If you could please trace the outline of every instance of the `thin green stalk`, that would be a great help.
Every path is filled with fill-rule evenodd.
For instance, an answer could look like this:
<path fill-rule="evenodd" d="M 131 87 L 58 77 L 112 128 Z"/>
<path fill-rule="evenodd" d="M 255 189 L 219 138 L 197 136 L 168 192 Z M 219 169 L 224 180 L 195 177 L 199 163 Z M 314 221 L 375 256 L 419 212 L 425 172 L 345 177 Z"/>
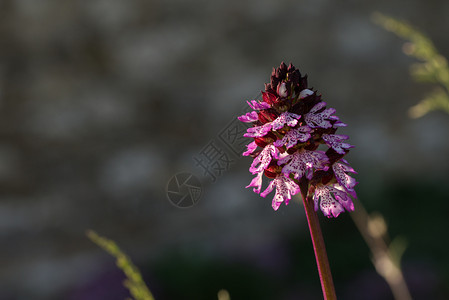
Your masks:
<path fill-rule="evenodd" d="M 114 241 L 110 240 L 98 235 L 97 233 L 92 230 L 88 230 L 86 234 L 89 239 L 111 255 L 115 257 L 117 265 L 125 274 L 127 278 L 124 282 L 125 287 L 129 290 L 130 294 L 134 297 L 134 300 L 155 300 L 152 294 L 143 280 L 139 270 L 137 268 L 131 261 L 129 257 L 118 247 Z"/>
<path fill-rule="evenodd" d="M 372 261 L 378 273 L 385 279 L 393 293 L 394 299 L 399 300 L 411 300 L 412 298 L 404 278 L 400 265 L 400 255 L 396 258 L 392 253 L 392 247 L 387 245 L 385 238 L 387 231 L 386 225 L 379 225 L 378 222 L 374 222 L 374 218 L 369 215 L 361 202 L 356 199 L 354 201 L 356 208 L 350 215 L 361 234 L 371 251 L 373 255 Z"/>
<path fill-rule="evenodd" d="M 329 263 L 325 246 L 324 240 L 320 226 L 318 217 L 314 209 L 313 201 L 311 197 L 305 197 L 303 193 L 303 201 L 311 237 L 320 279 L 324 300 L 332 300 L 337 299 L 334 285 Z"/>

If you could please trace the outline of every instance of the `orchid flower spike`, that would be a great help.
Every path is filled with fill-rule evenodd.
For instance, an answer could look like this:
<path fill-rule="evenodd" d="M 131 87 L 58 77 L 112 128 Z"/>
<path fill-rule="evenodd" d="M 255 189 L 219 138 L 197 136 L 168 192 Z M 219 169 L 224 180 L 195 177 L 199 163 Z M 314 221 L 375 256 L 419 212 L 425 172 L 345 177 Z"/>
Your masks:
<path fill-rule="evenodd" d="M 247 151 L 242 155 L 254 157 L 249 171 L 256 176 L 247 187 L 253 187 L 253 191 L 265 197 L 275 189 L 275 193 L 272 203 L 273 210 L 277 210 L 283 202 L 287 205 L 292 196 L 300 192 L 300 186 L 306 185 L 308 194 L 314 202 L 315 211 L 320 209 L 326 217 L 336 217 L 342 212 L 355 210 L 351 197 L 357 197 L 354 188 L 357 183 L 349 174 L 356 173 L 343 158 L 353 146 L 345 142 L 349 136 L 336 134 L 337 128 L 346 126 L 335 114 L 336 110 L 332 108 L 326 108 L 327 104 L 321 100 L 321 95 L 312 89 L 308 87 L 307 76 L 302 77 L 300 72 L 292 65 L 282 64 L 272 71 L 270 83 L 265 84 L 265 89 L 262 93 L 263 101 L 252 100 L 247 102 L 253 111 L 239 117 L 240 121 L 253 124 L 243 136 L 255 139 L 247 147 Z M 263 176 L 272 180 L 262 193 Z M 317 150 L 321 144 L 325 151 Z"/>

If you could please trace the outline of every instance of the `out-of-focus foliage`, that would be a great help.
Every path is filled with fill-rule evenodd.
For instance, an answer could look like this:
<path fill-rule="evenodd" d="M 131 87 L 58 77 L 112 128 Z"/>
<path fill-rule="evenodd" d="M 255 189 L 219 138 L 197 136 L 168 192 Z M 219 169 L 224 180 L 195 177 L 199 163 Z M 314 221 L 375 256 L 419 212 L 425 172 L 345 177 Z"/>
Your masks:
<path fill-rule="evenodd" d="M 411 75 L 418 81 L 435 83 L 439 85 L 420 102 L 409 109 L 409 116 L 413 118 L 418 118 L 434 110 L 441 110 L 449 113 L 449 70 L 446 58 L 439 54 L 435 47 L 430 39 L 407 23 L 376 12 L 373 16 L 373 21 L 381 26 L 388 31 L 392 32 L 404 39 L 409 41 L 404 44 L 403 51 L 405 54 L 416 58 L 423 62 L 411 65 Z"/>
<path fill-rule="evenodd" d="M 131 261 L 127 255 L 122 252 L 115 242 L 112 241 L 100 236 L 95 232 L 90 229 L 87 233 L 87 237 L 104 250 L 116 258 L 116 263 L 119 268 L 123 271 L 127 278 L 124 282 L 124 286 L 128 289 L 131 295 L 133 296 L 135 300 L 154 300 L 153 296 L 143 280 L 141 275 L 139 271 L 135 265 Z"/>
<path fill-rule="evenodd" d="M 228 291 L 224 289 L 223 289 L 219 291 L 217 295 L 218 299 L 219 300 L 231 300 L 230 295 Z"/>

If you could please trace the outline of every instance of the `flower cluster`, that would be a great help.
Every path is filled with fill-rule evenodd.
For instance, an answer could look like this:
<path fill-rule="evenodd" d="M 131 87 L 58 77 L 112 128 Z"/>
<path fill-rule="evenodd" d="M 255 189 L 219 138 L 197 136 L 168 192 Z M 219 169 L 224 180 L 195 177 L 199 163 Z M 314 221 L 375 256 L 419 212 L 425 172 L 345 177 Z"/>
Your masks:
<path fill-rule="evenodd" d="M 247 187 L 253 187 L 254 192 L 264 197 L 276 189 L 272 204 L 274 210 L 278 209 L 282 202 L 288 203 L 291 197 L 304 189 L 307 197 L 311 197 L 314 202 L 315 210 L 321 209 L 326 217 L 336 217 L 345 210 L 352 211 L 354 207 L 350 196 L 357 197 L 354 188 L 357 183 L 348 173 L 356 173 L 343 158 L 353 146 L 345 142 L 349 136 L 336 134 L 337 128 L 346 126 L 335 114 L 335 109 L 326 107 L 326 103 L 321 100 L 321 96 L 307 86 L 307 76 L 301 77 L 301 73 L 291 63 L 288 67 L 283 62 L 280 67 L 273 70 L 270 83 L 265 84 L 265 89 L 262 93 L 263 101 L 252 100 L 247 103 L 254 110 L 239 117 L 240 121 L 253 124 L 243 136 L 254 138 L 254 141 L 247 145 L 247 151 L 242 154 L 254 158 L 249 171 L 256 176 Z M 263 175 L 272 179 L 267 188 L 261 193 Z M 328 147 L 327 151 L 319 150 L 320 144 L 322 148 Z"/>

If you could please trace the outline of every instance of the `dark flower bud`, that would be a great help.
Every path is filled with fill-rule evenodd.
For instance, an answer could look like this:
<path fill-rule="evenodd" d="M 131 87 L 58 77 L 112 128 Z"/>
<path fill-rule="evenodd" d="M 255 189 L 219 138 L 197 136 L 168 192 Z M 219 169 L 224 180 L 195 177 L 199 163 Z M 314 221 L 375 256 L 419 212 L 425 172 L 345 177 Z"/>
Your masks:
<path fill-rule="evenodd" d="M 288 87 L 287 89 L 287 84 L 284 82 L 282 82 L 278 84 L 277 89 L 277 94 L 281 97 L 287 97 L 289 94 Z"/>
<path fill-rule="evenodd" d="M 263 97 L 263 101 L 271 105 L 272 105 L 276 103 L 276 99 L 277 99 L 276 95 L 273 94 L 268 92 L 262 92 Z"/>

